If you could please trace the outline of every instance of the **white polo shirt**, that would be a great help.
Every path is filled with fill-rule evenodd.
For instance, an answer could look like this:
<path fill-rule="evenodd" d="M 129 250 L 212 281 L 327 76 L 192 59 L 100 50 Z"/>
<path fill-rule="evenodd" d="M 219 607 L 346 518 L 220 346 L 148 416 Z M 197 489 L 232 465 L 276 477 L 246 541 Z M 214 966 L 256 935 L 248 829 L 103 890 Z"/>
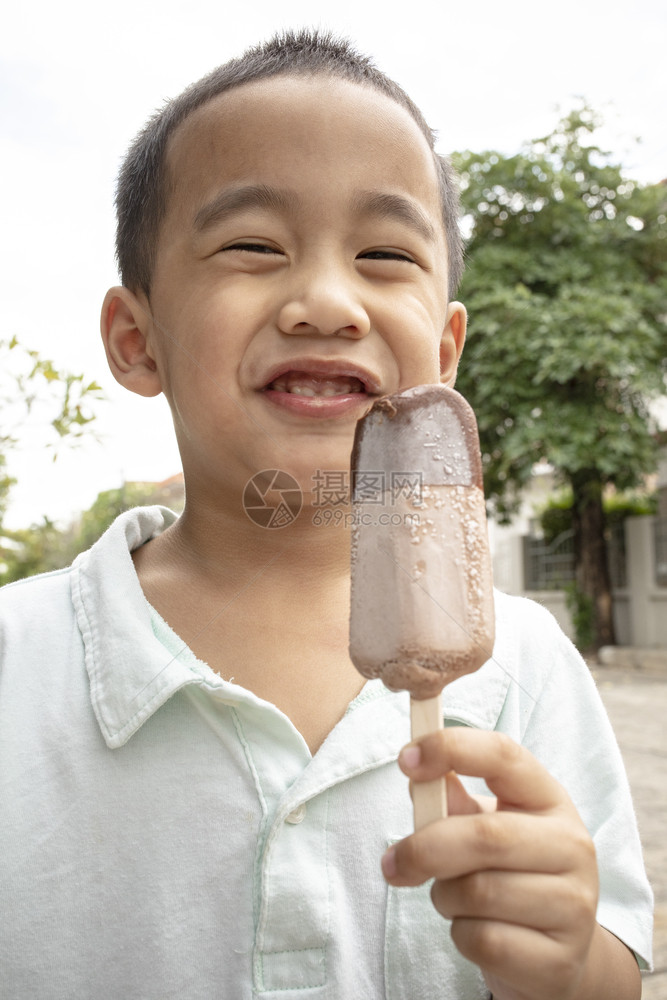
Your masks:
<path fill-rule="evenodd" d="M 0 897 L 5 912 L 0 927 L 0 994 L 7 1000 L 251 1000 L 363 1000 L 468 999 L 489 997 L 479 971 L 452 948 L 447 924 L 430 905 L 429 888 L 393 889 L 381 877 L 379 861 L 388 844 L 412 832 L 412 815 L 406 780 L 396 765 L 397 752 L 409 739 L 408 698 L 369 681 L 314 757 L 293 725 L 276 707 L 220 677 L 196 658 L 144 600 L 129 552 L 168 526 L 176 516 L 162 507 L 129 511 L 69 569 L 16 583 L 0 591 Z M 650 961 L 652 899 L 644 872 L 628 786 L 612 731 L 587 669 L 548 613 L 530 602 L 498 594 L 495 656 L 476 674 L 461 678 L 445 689 L 446 722 L 507 732 L 530 749 L 567 788 L 595 839 L 601 875 L 600 922 L 635 950 L 643 967 Z"/>

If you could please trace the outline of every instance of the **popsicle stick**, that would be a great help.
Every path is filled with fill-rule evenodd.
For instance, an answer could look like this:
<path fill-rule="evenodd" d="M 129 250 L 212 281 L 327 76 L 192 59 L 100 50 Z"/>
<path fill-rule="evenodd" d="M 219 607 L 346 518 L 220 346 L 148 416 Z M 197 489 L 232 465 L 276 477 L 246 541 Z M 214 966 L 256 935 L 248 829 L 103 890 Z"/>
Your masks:
<path fill-rule="evenodd" d="M 447 801 L 445 777 L 428 782 L 413 783 L 412 792 L 415 832 L 429 823 L 447 816 Z M 412 740 L 443 729 L 442 699 L 440 693 L 433 698 L 421 700 L 410 698 Z"/>

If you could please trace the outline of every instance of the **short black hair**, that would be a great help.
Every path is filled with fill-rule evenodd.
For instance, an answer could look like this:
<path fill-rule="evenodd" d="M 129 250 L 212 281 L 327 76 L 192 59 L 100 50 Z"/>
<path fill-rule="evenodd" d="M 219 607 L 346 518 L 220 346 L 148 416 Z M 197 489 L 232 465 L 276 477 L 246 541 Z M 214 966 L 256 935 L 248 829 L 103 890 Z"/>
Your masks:
<path fill-rule="evenodd" d="M 296 32 L 288 31 L 250 49 L 241 56 L 222 65 L 195 83 L 153 115 L 131 145 L 121 166 L 116 191 L 117 226 L 116 255 L 122 282 L 125 286 L 149 295 L 160 227 L 166 212 L 169 190 L 166 156 L 168 141 L 180 124 L 197 109 L 222 93 L 246 83 L 279 75 L 329 75 L 372 87 L 391 98 L 408 111 L 425 137 L 432 151 L 438 175 L 442 214 L 449 259 L 449 294 L 451 298 L 459 283 L 463 268 L 463 247 L 458 223 L 459 199 L 457 183 L 449 160 L 435 152 L 435 136 L 415 104 L 401 88 L 377 68 L 369 58 L 358 53 L 348 41 L 318 30 L 303 29 Z"/>

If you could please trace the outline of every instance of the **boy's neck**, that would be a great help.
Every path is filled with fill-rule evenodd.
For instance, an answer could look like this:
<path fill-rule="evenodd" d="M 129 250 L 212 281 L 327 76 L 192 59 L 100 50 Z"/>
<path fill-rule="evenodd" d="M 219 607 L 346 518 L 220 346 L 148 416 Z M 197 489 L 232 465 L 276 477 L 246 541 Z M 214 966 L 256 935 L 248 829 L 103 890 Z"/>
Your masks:
<path fill-rule="evenodd" d="M 322 523 L 315 511 L 303 510 L 296 520 L 282 528 L 263 528 L 254 523 L 244 514 L 229 516 L 223 511 L 214 509 L 191 511 L 187 506 L 178 521 L 164 534 L 161 547 L 166 569 L 169 564 L 182 570 L 189 569 L 212 588 L 226 587 L 230 580 L 245 580 L 258 574 L 284 581 L 286 575 L 296 587 L 300 579 L 305 587 L 327 587 L 330 582 L 349 574 L 350 560 L 350 530 L 342 523 Z"/>
<path fill-rule="evenodd" d="M 283 529 L 259 529 L 251 523 L 210 514 L 203 518 L 186 511 L 170 529 L 132 554 L 145 597 L 196 654 L 224 678 L 231 679 L 280 708 L 302 734 L 313 753 L 342 716 L 364 683 L 349 659 L 349 529 L 338 526 L 315 526 L 304 516 L 302 527 L 295 523 Z"/>

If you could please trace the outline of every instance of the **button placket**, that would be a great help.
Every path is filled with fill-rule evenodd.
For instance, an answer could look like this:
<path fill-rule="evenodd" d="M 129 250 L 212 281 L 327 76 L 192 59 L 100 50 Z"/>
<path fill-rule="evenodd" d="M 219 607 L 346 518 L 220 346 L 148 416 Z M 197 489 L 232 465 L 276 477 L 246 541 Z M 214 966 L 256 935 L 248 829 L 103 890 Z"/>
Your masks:
<path fill-rule="evenodd" d="M 280 812 L 268 837 L 262 860 L 261 899 L 255 951 L 255 981 L 258 992 L 276 990 L 284 991 L 310 989 L 326 985 L 326 947 L 329 930 L 330 889 L 327 862 L 327 792 L 299 805 L 288 813 Z"/>

